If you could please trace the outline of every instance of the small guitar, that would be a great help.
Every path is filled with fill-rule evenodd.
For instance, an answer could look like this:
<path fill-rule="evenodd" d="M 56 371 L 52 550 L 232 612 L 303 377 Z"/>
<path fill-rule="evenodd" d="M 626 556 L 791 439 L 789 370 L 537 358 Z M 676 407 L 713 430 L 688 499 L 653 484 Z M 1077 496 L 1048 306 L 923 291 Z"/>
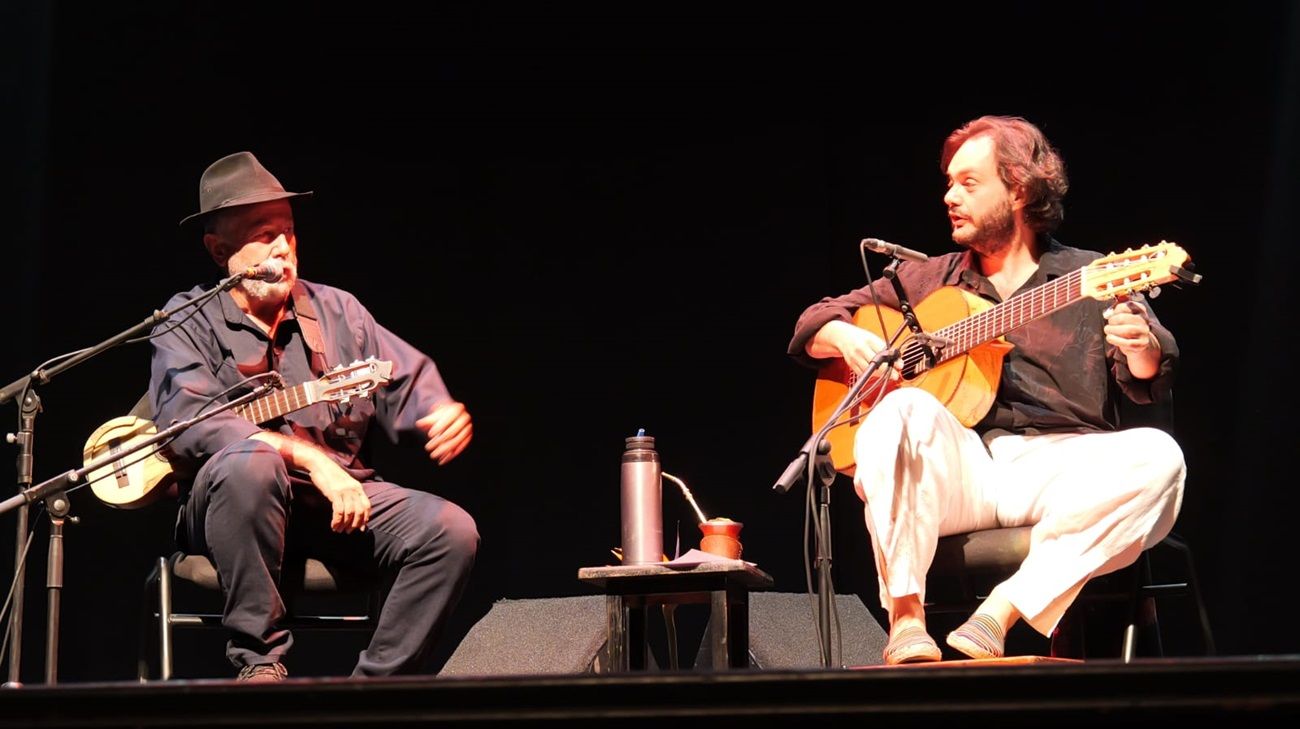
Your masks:
<path fill-rule="evenodd" d="M 317 380 L 304 383 L 289 389 L 272 392 L 235 408 L 232 412 L 259 426 L 283 415 L 323 401 L 347 402 L 354 397 L 367 397 L 375 389 L 386 384 L 392 377 L 392 362 L 370 359 L 345 366 L 339 365 Z M 126 509 L 140 508 L 156 501 L 176 479 L 175 473 L 161 451 L 149 452 L 147 448 L 86 474 L 95 495 L 110 506 Z M 155 424 L 148 420 L 129 415 L 111 419 L 93 432 L 82 449 L 85 463 L 110 453 L 122 451 L 158 432 Z"/>
<path fill-rule="evenodd" d="M 999 382 L 1003 359 L 1013 345 L 1002 338 L 1006 333 L 1085 298 L 1109 300 L 1139 292 L 1176 279 L 1195 282 L 1197 277 L 1184 267 L 1190 256 L 1178 246 L 1164 241 L 1156 245 L 1104 256 L 1082 268 L 995 305 L 958 287 L 948 286 L 936 290 L 913 308 L 924 331 L 933 339 L 922 343 L 907 330 L 897 344 L 902 377 L 886 382 L 886 387 L 917 386 L 935 396 L 967 428 L 979 422 L 991 407 Z M 854 384 L 857 377 L 841 358 L 821 367 L 815 386 L 812 423 L 815 432 L 827 422 Z M 827 435 L 835 468 L 844 473 L 853 468 L 853 437 L 875 398 L 870 396 L 840 417 L 848 423 L 831 429 Z M 875 306 L 866 305 L 856 311 L 853 324 L 871 331 L 886 341 L 905 323 L 902 313 L 880 306 L 885 328 L 882 332 Z M 934 355 L 933 361 L 925 349 L 928 342 Z"/>

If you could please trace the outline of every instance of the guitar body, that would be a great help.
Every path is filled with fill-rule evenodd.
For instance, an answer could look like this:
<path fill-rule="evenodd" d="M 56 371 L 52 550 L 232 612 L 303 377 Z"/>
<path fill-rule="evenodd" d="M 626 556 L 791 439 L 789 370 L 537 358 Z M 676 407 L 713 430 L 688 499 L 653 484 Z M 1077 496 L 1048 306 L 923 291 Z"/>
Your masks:
<path fill-rule="evenodd" d="M 158 452 L 141 451 L 130 454 L 103 467 L 89 472 L 86 477 L 95 495 L 110 506 L 126 509 L 140 508 L 151 504 L 168 491 L 176 477 L 171 466 Z M 85 462 L 122 450 L 157 433 L 153 422 L 132 416 L 122 416 L 106 422 L 91 434 L 82 450 Z"/>
<path fill-rule="evenodd" d="M 905 370 L 902 377 L 885 383 L 887 392 L 902 387 L 919 387 L 933 395 L 965 426 L 970 427 L 979 422 L 992 405 L 999 382 L 1003 360 L 1013 345 L 998 337 L 928 369 L 912 372 Z M 938 289 L 913 308 L 923 332 L 931 333 L 992 307 L 992 303 L 961 289 L 949 286 Z M 842 359 L 835 359 L 819 371 L 814 390 L 813 423 L 814 432 L 822 427 L 835 411 L 856 381 L 856 376 Z M 853 442 L 858 427 L 876 400 L 873 395 L 846 413 L 847 424 L 832 429 L 826 436 L 831 446 L 831 459 L 837 471 L 851 474 L 854 467 Z M 876 306 L 862 306 L 855 314 L 854 324 L 874 333 L 886 341 L 905 324 L 902 312 L 885 307 L 877 315 Z M 904 352 L 913 334 L 906 330 L 896 345 Z M 884 331 L 879 325 L 883 317 Z"/>

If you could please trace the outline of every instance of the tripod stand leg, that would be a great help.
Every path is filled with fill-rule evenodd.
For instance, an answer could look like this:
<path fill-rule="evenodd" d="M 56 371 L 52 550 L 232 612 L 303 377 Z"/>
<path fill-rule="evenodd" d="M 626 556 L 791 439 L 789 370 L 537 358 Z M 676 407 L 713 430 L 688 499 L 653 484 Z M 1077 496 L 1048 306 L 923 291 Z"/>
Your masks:
<path fill-rule="evenodd" d="M 14 582 L 12 592 L 11 610 L 8 625 L 8 677 L 6 685 L 14 687 L 21 686 L 21 675 L 22 631 L 25 573 L 25 549 L 29 519 L 30 507 L 25 505 L 17 509 L 15 544 Z"/>

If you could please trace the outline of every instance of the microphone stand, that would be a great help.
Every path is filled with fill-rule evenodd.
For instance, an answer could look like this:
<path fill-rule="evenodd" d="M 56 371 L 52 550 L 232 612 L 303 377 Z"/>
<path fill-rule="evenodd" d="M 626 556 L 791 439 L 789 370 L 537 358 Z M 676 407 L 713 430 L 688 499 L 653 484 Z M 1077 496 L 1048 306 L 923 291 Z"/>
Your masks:
<path fill-rule="evenodd" d="M 0 406 L 21 395 L 19 432 L 6 434 L 6 441 L 18 446 L 17 467 L 17 486 L 20 496 L 32 492 L 34 452 L 34 433 L 36 416 L 42 409 L 36 386 L 47 383 L 58 375 L 110 349 L 135 339 L 186 308 L 200 306 L 218 293 L 229 290 L 254 273 L 253 268 L 222 279 L 215 287 L 169 311 L 157 310 L 147 318 L 126 330 L 89 348 L 83 349 L 47 368 L 42 366 L 0 389 Z M 4 686 L 21 686 L 20 674 L 25 571 L 26 543 L 30 515 L 28 506 L 35 498 L 24 498 L 19 502 L 11 498 L 3 504 L 14 503 L 22 507 L 16 517 L 15 570 L 8 633 L 9 637 L 8 678 Z M 68 516 L 69 505 L 61 493 L 51 490 L 47 505 L 51 526 L 47 584 L 62 584 L 62 531 L 65 518 L 76 524 L 76 518 Z M 14 507 L 0 508 L 1 513 Z"/>
<path fill-rule="evenodd" d="M 774 490 L 784 494 L 801 480 L 806 480 L 810 487 L 818 490 L 818 514 L 815 537 L 817 544 L 819 635 L 822 666 L 831 669 L 834 657 L 831 644 L 830 615 L 834 592 L 831 570 L 830 494 L 836 471 L 829 455 L 830 445 L 825 436 L 857 402 L 876 371 L 883 366 L 891 367 L 900 356 L 900 351 L 895 345 L 905 330 L 910 330 L 923 348 L 930 366 L 936 362 L 936 354 L 929 344 L 937 343 L 941 348 L 947 340 L 926 334 L 922 329 L 897 274 L 897 269 L 902 260 L 896 254 L 883 273 L 891 282 L 898 298 L 904 322 L 890 337 L 886 348 L 877 353 L 849 389 L 826 422 L 805 443 L 794 460 L 789 464 L 774 486 Z M 809 457 L 815 450 L 816 456 Z"/>
<path fill-rule="evenodd" d="M 830 456 L 830 444 L 824 437 L 852 407 L 875 374 L 882 366 L 890 367 L 899 356 L 899 350 L 891 345 L 877 353 L 858 377 L 827 420 L 805 443 L 794 460 L 789 464 L 773 488 L 783 495 L 803 479 L 818 493 L 817 526 L 815 535 L 817 550 L 819 633 L 822 667 L 832 668 L 833 660 L 830 631 L 830 615 L 834 592 L 831 567 L 830 508 L 831 486 L 837 474 Z M 890 338 L 892 343 L 901 333 L 901 328 Z"/>
<path fill-rule="evenodd" d="M 278 378 L 272 382 L 254 387 L 251 391 L 222 405 L 188 420 L 178 422 L 163 430 L 124 449 L 108 452 L 76 469 L 70 470 L 0 502 L 0 515 L 14 508 L 24 509 L 40 498 L 59 506 L 58 514 L 51 508 L 52 521 L 49 552 L 50 566 L 47 586 L 49 593 L 46 645 L 46 683 L 57 683 L 57 658 L 62 579 L 62 526 L 68 510 L 68 501 L 64 492 L 84 485 L 85 475 L 120 461 L 137 452 L 158 443 L 170 440 L 197 423 L 253 400 L 281 384 Z"/>

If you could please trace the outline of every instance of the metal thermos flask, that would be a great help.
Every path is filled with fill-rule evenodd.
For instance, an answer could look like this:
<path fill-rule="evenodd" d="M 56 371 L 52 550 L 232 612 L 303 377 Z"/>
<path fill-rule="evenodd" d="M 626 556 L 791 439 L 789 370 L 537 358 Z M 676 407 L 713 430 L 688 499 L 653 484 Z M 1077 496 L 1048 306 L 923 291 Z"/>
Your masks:
<path fill-rule="evenodd" d="M 644 435 L 644 430 L 639 430 L 636 436 L 626 438 L 621 468 L 622 563 L 626 565 L 655 564 L 662 562 L 663 551 L 661 468 L 653 437 Z"/>

